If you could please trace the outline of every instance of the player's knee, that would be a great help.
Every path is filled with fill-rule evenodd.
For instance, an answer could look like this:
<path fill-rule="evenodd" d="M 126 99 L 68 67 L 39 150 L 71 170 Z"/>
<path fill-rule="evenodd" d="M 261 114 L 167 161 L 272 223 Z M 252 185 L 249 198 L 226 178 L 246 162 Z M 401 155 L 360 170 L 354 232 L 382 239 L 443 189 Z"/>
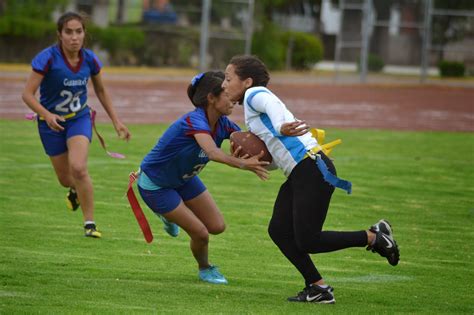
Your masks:
<path fill-rule="evenodd" d="M 201 228 L 190 235 L 193 240 L 193 241 L 197 242 L 201 244 L 208 244 L 209 240 L 209 233 L 208 229 L 204 226 L 201 227 Z"/>
<path fill-rule="evenodd" d="M 72 180 L 69 174 L 65 175 L 58 175 L 57 177 L 60 184 L 62 186 L 66 188 L 72 187 Z"/>
<path fill-rule="evenodd" d="M 217 222 L 208 227 L 208 232 L 213 235 L 216 235 L 224 232 L 226 228 L 226 226 L 224 222 Z"/>
<path fill-rule="evenodd" d="M 270 222 L 270 223 L 267 230 L 270 237 L 273 241 L 276 245 L 277 244 L 281 243 L 284 239 L 284 233 L 282 233 L 283 230 L 278 226 L 277 225 Z"/>
<path fill-rule="evenodd" d="M 71 174 L 74 179 L 82 179 L 88 176 L 88 172 L 86 164 L 73 164 L 69 167 L 71 167 Z"/>

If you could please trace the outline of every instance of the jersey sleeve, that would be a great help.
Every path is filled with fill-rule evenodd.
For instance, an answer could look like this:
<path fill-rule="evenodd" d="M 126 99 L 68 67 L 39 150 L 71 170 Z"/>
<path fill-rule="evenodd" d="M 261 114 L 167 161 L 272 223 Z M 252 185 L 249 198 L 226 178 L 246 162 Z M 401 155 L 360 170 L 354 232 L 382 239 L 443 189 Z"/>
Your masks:
<path fill-rule="evenodd" d="M 49 70 L 51 66 L 52 62 L 52 56 L 50 48 L 47 48 L 42 51 L 36 55 L 33 59 L 31 64 L 32 68 L 33 71 L 42 75 L 45 75 Z"/>
<path fill-rule="evenodd" d="M 286 107 L 280 99 L 274 95 L 266 91 L 262 91 L 257 93 L 250 99 L 248 103 L 251 108 L 255 111 L 265 114 L 268 116 L 275 131 L 277 135 L 281 135 L 280 132 L 281 126 L 286 122 L 295 121 L 294 117 L 290 120 L 288 120 L 288 112 Z"/>
<path fill-rule="evenodd" d="M 103 66 L 102 62 L 100 60 L 96 54 L 92 51 L 88 49 L 85 50 L 87 61 L 91 70 L 91 75 L 93 76 L 98 74 L 101 70 Z"/>
<path fill-rule="evenodd" d="M 211 131 L 206 118 L 202 113 L 196 110 L 196 111 L 191 112 L 183 118 L 184 118 L 184 123 L 183 121 L 184 127 L 183 126 L 184 132 L 185 136 L 192 136 L 195 134 L 200 133 L 204 133 L 211 134 Z"/>
<path fill-rule="evenodd" d="M 222 119 L 222 125 L 224 133 L 224 139 L 229 139 L 231 133 L 235 132 L 236 131 L 240 131 L 241 129 L 237 124 L 227 118 L 228 117 L 223 116 Z"/>

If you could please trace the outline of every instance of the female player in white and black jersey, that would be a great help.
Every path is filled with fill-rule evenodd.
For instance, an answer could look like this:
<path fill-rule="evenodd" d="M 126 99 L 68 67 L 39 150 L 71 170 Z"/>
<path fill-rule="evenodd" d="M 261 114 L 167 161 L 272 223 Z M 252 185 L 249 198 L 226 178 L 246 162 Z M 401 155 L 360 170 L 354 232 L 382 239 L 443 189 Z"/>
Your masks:
<path fill-rule="evenodd" d="M 390 224 L 382 219 L 367 230 L 349 232 L 323 231 L 323 226 L 334 189 L 338 187 L 350 193 L 352 184 L 336 177 L 336 170 L 331 160 L 320 150 L 317 141 L 311 135 L 304 121 L 298 121 L 286 107 L 284 103 L 266 87 L 270 78 L 266 67 L 256 56 L 234 56 L 226 68 L 223 87 L 231 101 L 243 104 L 246 127 L 264 141 L 276 165 L 282 169 L 287 179 L 282 185 L 276 199 L 268 230 L 270 236 L 281 251 L 303 276 L 305 281 L 305 288 L 295 296 L 287 299 L 291 301 L 300 302 L 335 303 L 333 288 L 327 285 L 313 263 L 309 254 L 328 252 L 354 247 L 365 247 L 385 257 L 391 265 L 398 265 L 399 253 L 397 245 L 393 238 Z"/>
<path fill-rule="evenodd" d="M 85 237 L 101 238 L 101 234 L 96 227 L 94 219 L 93 187 L 87 168 L 87 161 L 89 146 L 92 136 L 92 126 L 90 112 L 87 102 L 87 82 L 92 79 L 94 90 L 100 102 L 111 119 L 118 135 L 127 141 L 131 136 L 127 128 L 119 119 L 115 111 L 110 97 L 104 87 L 100 73 L 101 63 L 95 54 L 91 50 L 83 48 L 86 29 L 84 19 L 80 14 L 69 12 L 62 15 L 57 22 L 58 43 L 47 48 L 36 55 L 32 62 L 32 71 L 29 77 L 22 95 L 23 100 L 38 116 L 38 129 L 45 152 L 50 158 L 60 184 L 70 190 L 66 198 L 67 206 L 72 210 L 76 210 L 81 204 L 84 220 Z M 40 87 L 40 96 L 39 101 L 34 95 Z"/>

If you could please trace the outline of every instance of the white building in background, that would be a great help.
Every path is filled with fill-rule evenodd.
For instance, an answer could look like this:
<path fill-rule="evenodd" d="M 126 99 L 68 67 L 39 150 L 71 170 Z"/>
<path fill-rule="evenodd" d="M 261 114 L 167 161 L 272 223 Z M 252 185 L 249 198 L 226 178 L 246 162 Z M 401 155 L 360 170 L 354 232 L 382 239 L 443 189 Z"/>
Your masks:
<path fill-rule="evenodd" d="M 274 13 L 272 17 L 273 21 L 287 29 L 295 31 L 313 33 L 316 29 L 316 19 L 312 13 L 312 4 L 306 1 L 302 3 L 301 9 L 299 12 L 295 12 L 291 14 Z"/>
<path fill-rule="evenodd" d="M 96 1 L 88 0 L 71 0 L 65 9 L 65 12 L 70 11 L 78 12 L 82 12 L 86 13 L 89 17 L 92 23 L 96 25 L 101 27 L 105 27 L 109 25 L 109 7 L 111 1 L 107 0 L 94 0 Z M 53 14 L 52 18 L 55 22 L 60 16 L 64 12 L 57 10 Z"/>
<path fill-rule="evenodd" d="M 66 6 L 65 11 L 83 12 L 83 13 L 87 14 L 93 24 L 101 27 L 105 27 L 115 23 L 137 23 L 141 22 L 144 8 L 156 6 L 155 2 L 159 4 L 162 3 L 167 4 L 169 0 L 88 0 L 70 0 Z M 54 12 L 52 17 L 55 22 L 64 11 L 59 9 Z"/>
<path fill-rule="evenodd" d="M 401 14 L 399 7 L 397 5 L 393 5 L 390 10 L 389 28 L 389 32 L 390 36 L 398 36 L 400 32 Z"/>
<path fill-rule="evenodd" d="M 323 0 L 321 7 L 321 13 L 322 33 L 329 35 L 337 35 L 341 27 L 341 13 L 339 9 L 332 4 L 331 0 Z"/>

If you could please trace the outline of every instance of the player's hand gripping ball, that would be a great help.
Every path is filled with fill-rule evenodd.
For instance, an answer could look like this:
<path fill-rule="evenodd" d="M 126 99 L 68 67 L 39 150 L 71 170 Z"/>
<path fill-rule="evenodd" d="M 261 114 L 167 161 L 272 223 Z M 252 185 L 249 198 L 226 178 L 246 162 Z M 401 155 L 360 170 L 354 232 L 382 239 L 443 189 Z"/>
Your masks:
<path fill-rule="evenodd" d="M 272 157 L 265 144 L 259 137 L 248 131 L 235 131 L 230 136 L 230 140 L 233 144 L 231 148 L 232 154 L 240 145 L 241 149 L 237 156 L 241 157 L 247 154 L 250 156 L 255 156 L 259 154 L 263 151 L 264 155 L 259 159 L 262 161 L 272 162 Z"/>

